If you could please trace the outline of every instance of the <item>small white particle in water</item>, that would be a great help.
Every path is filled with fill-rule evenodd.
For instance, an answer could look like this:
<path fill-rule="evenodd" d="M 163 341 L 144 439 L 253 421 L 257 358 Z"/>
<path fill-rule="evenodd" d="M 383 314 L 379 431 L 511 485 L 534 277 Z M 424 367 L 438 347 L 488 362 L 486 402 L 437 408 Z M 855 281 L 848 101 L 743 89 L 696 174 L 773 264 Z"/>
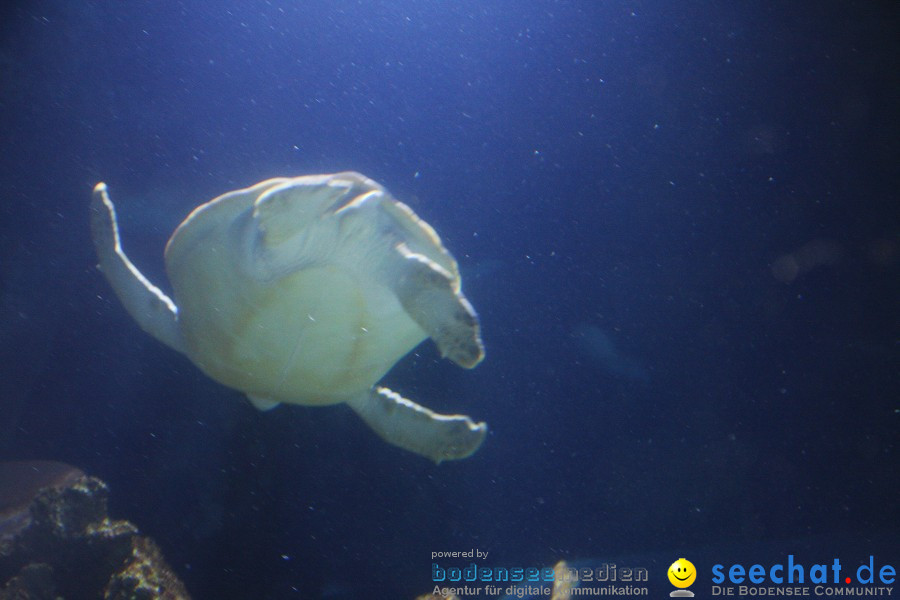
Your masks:
<path fill-rule="evenodd" d="M 311 315 L 309 314 L 307 315 L 309 320 L 314 322 L 317 320 Z"/>

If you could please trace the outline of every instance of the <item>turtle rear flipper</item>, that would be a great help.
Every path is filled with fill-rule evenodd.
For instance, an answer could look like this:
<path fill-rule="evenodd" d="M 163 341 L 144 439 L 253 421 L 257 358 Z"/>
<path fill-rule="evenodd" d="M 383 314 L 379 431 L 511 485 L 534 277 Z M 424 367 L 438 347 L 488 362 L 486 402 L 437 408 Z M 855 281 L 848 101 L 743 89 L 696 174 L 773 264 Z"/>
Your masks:
<path fill-rule="evenodd" d="M 146 279 L 128 258 L 121 247 L 114 205 L 108 196 L 106 184 L 101 182 L 95 186 L 91 206 L 91 230 L 100 268 L 129 314 L 136 320 L 142 329 L 163 343 L 180 352 L 184 352 L 184 344 L 177 320 L 177 308 L 170 298 Z"/>
<path fill-rule="evenodd" d="M 424 255 L 412 252 L 404 243 L 397 246 L 397 257 L 402 261 L 394 290 L 406 313 L 434 340 L 443 356 L 466 368 L 473 368 L 484 358 L 484 352 L 477 315 L 471 305 L 459 289 L 458 279 L 435 262 Z"/>

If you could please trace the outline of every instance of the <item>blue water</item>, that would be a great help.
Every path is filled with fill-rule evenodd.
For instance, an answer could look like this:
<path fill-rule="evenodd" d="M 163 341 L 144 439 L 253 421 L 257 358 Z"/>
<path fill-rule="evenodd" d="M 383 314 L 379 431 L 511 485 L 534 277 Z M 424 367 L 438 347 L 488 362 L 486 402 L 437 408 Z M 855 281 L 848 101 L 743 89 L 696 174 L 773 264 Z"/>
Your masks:
<path fill-rule="evenodd" d="M 111 483 L 113 515 L 132 520 L 158 543 L 195 598 L 408 598 L 431 590 L 431 552 L 483 549 L 491 566 L 545 566 L 560 559 L 611 562 L 622 556 L 652 557 L 655 566 L 695 549 L 706 594 L 713 560 L 779 562 L 792 551 L 898 564 L 898 446 L 898 143 L 897 9 L 888 2 L 438 1 L 183 1 L 110 3 L 56 0 L 6 3 L 0 17 L 0 459 L 64 460 Z M 461 265 L 464 291 L 480 314 L 488 358 L 473 372 L 456 368 L 426 342 L 390 371 L 384 384 L 437 410 L 467 413 L 492 428 L 483 448 L 469 460 L 437 465 L 381 442 L 347 409 L 290 407 L 263 414 L 136 328 L 96 269 L 87 218 L 90 189 L 103 179 L 117 202 L 125 248 L 147 277 L 168 290 L 161 254 L 169 234 L 194 206 L 217 195 L 273 176 L 357 170 L 380 182 L 436 228 Z M 665 574 L 656 569 L 650 582 L 666 593 Z"/>

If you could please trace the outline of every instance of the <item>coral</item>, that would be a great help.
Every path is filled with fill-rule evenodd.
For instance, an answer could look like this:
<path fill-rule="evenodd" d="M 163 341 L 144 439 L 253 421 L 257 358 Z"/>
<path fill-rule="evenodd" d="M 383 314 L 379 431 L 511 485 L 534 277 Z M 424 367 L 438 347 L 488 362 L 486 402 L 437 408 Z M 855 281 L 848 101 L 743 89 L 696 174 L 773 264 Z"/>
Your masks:
<path fill-rule="evenodd" d="M 0 600 L 150 600 L 190 600 L 183 585 L 165 562 L 155 544 L 148 538 L 139 536 L 137 528 L 127 521 L 111 520 L 107 513 L 108 487 L 98 478 L 83 477 L 61 487 L 49 487 L 38 492 L 28 507 L 30 521 L 15 533 L 0 540 L 0 582 L 5 582 L 0 592 Z"/>

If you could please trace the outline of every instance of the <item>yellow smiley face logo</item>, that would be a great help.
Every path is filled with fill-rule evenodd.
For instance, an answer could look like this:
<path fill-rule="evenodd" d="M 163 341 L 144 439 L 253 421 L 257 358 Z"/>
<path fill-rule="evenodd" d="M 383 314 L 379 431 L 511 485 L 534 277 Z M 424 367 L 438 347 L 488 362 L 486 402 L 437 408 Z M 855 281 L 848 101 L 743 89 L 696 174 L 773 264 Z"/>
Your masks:
<path fill-rule="evenodd" d="M 687 588 L 692 585 L 696 578 L 696 570 L 693 564 L 689 561 L 683 558 L 679 558 L 668 568 L 668 578 L 672 585 L 678 588 Z"/>

